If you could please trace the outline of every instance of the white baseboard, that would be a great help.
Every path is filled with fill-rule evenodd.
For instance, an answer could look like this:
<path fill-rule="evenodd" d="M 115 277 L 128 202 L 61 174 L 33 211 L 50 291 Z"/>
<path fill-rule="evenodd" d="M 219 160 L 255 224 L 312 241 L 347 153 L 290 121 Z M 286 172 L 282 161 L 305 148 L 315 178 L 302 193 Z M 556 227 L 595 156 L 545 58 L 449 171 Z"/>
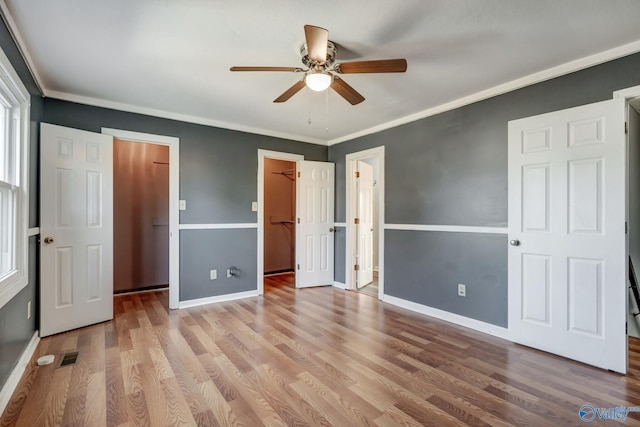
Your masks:
<path fill-rule="evenodd" d="M 40 340 L 39 335 L 39 331 L 36 330 L 30 340 L 17 363 L 0 392 L 0 415 L 3 413 L 13 394 L 19 382 L 35 351 Z"/>
<path fill-rule="evenodd" d="M 334 281 L 333 284 L 333 286 L 343 290 L 347 290 L 347 288 L 346 284 L 340 282 Z"/>
<path fill-rule="evenodd" d="M 250 291 L 240 292 L 231 294 L 227 294 L 218 296 L 209 297 L 198 299 L 183 301 L 179 303 L 179 309 L 193 307 L 208 304 L 228 301 L 257 296 L 259 295 L 257 290 L 252 290 Z"/>
<path fill-rule="evenodd" d="M 504 339 L 509 339 L 508 329 L 470 318 L 431 307 L 388 295 L 383 295 L 383 301 L 387 303 L 445 321 Z"/>

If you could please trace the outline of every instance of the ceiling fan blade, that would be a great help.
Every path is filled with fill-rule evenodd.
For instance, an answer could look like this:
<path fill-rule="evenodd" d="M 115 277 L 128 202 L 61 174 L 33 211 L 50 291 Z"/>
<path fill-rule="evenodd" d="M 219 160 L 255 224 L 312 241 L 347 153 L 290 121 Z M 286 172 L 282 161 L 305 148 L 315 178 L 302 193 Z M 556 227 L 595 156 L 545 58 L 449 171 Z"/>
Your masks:
<path fill-rule="evenodd" d="M 320 65 L 325 63 L 327 58 L 328 34 L 328 30 L 320 27 L 309 25 L 305 25 L 304 27 L 307 49 L 308 56 L 310 60 Z"/>
<path fill-rule="evenodd" d="M 238 71 L 264 71 L 287 72 L 302 72 L 303 70 L 302 68 L 294 67 L 272 67 L 268 66 L 264 67 L 260 66 L 234 66 L 229 69 L 233 72 Z"/>
<path fill-rule="evenodd" d="M 286 101 L 289 99 L 303 88 L 306 86 L 305 82 L 304 80 L 300 80 L 293 85 L 277 98 L 272 102 L 277 103 L 281 103 Z"/>
<path fill-rule="evenodd" d="M 335 76 L 331 84 L 331 88 L 335 91 L 352 105 L 358 104 L 364 101 L 366 99 L 352 87 L 343 80 Z"/>
<path fill-rule="evenodd" d="M 390 59 L 388 60 L 383 60 L 361 61 L 337 64 L 334 67 L 335 72 L 343 74 L 364 73 L 384 73 L 405 72 L 407 69 L 407 63 L 406 59 Z"/>

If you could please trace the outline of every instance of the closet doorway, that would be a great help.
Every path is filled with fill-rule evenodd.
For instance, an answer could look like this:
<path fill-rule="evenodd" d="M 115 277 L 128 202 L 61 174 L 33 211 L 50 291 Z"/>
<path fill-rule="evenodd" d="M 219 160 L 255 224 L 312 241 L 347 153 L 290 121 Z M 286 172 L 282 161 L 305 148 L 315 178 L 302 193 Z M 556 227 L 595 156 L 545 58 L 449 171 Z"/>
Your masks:
<path fill-rule="evenodd" d="M 295 223 L 296 201 L 296 162 L 267 158 L 264 163 L 264 277 L 272 277 L 273 284 L 282 283 L 291 283 L 291 277 L 295 275 L 295 234 L 296 230 Z M 277 281 L 273 279 L 284 279 Z"/>
<path fill-rule="evenodd" d="M 266 283 L 271 286 L 295 286 L 296 250 L 296 199 L 297 195 L 296 184 L 296 161 L 305 159 L 303 155 L 258 149 L 258 201 L 257 205 L 258 227 L 258 293 L 263 295 Z"/>
<path fill-rule="evenodd" d="M 170 282 L 169 273 L 169 146 L 146 143 L 114 138 L 114 248 L 118 248 L 114 253 L 114 294 L 167 288 Z"/>

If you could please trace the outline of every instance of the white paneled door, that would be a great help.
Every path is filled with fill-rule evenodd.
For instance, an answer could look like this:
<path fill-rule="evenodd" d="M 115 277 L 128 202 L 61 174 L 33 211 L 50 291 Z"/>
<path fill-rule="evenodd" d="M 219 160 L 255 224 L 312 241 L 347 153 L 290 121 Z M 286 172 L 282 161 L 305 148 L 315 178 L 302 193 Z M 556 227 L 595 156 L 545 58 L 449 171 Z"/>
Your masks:
<path fill-rule="evenodd" d="M 372 282 L 373 280 L 373 233 L 374 229 L 373 218 L 373 202 L 374 192 L 373 167 L 366 163 L 359 160 L 357 163 L 357 176 L 356 180 L 357 192 L 357 212 L 358 224 L 356 225 L 358 238 L 357 247 L 357 287 L 360 288 Z"/>
<path fill-rule="evenodd" d="M 112 172 L 113 152 L 111 136 L 72 129 L 43 123 L 41 127 L 41 262 L 40 286 L 41 292 L 40 335 L 46 336 L 112 319 L 113 311 L 113 180 Z"/>
<path fill-rule="evenodd" d="M 333 285 L 334 275 L 334 163 L 301 160 L 297 162 L 297 169 L 298 177 L 296 181 L 298 198 L 297 197 L 296 264 L 296 287 L 300 288 L 315 286 Z"/>
<path fill-rule="evenodd" d="M 509 262 L 509 330 L 511 338 L 516 342 L 606 369 L 625 373 L 627 368 L 626 303 L 626 284 L 625 187 L 626 179 L 624 119 L 625 101 L 616 99 L 509 122 Z"/>

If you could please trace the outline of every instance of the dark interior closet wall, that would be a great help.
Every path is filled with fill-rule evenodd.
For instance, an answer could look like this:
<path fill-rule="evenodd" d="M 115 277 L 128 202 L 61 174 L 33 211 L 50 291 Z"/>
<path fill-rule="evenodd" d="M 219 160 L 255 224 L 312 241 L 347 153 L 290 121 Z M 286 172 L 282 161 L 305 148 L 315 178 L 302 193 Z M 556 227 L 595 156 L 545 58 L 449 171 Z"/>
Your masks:
<path fill-rule="evenodd" d="M 126 141 L 114 139 L 114 249 L 114 292 L 132 291 L 169 285 L 169 146 Z"/>
<path fill-rule="evenodd" d="M 264 170 L 264 217 L 265 221 L 264 232 L 264 272 L 269 273 L 293 270 L 295 261 L 295 227 L 294 223 L 296 196 L 295 175 L 295 162 L 271 159 L 266 158 Z"/>

